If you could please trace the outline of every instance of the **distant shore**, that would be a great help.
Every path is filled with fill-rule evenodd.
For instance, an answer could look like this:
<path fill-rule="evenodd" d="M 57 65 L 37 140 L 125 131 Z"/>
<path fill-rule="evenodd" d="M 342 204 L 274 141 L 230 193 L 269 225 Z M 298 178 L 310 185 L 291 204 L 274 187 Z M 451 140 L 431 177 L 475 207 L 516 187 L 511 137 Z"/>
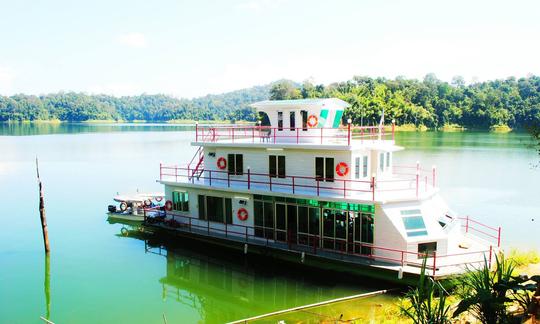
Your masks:
<path fill-rule="evenodd" d="M 253 121 L 239 120 L 234 121 L 228 120 L 203 120 L 179 119 L 164 121 L 132 120 L 113 120 L 109 119 L 101 120 L 69 121 L 54 120 L 44 120 L 0 121 L 0 123 L 7 124 L 75 124 L 148 124 L 164 124 L 193 125 L 198 122 L 200 124 L 217 124 L 232 125 L 236 124 L 245 125 L 254 123 Z M 496 125 L 489 128 L 469 128 L 456 124 L 449 124 L 436 128 L 431 128 L 421 124 L 420 125 L 410 124 L 405 124 L 401 125 L 395 125 L 395 132 L 422 132 L 429 131 L 452 132 L 477 131 L 490 131 L 496 133 L 506 133 L 516 131 L 507 125 Z M 391 126 L 387 125 L 385 127 L 385 131 L 391 131 Z"/>

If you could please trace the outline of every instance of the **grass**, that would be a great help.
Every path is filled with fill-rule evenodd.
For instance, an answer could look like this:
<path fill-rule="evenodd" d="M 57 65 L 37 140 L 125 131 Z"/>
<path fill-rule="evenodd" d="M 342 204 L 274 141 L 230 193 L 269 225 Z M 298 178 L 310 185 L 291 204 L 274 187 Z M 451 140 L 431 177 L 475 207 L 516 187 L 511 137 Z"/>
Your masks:
<path fill-rule="evenodd" d="M 514 248 L 512 248 L 509 252 L 507 258 L 509 260 L 513 261 L 516 265 L 518 267 L 523 267 L 527 266 L 531 264 L 535 264 L 540 263 L 540 255 L 537 250 L 521 251 L 518 250 Z"/>

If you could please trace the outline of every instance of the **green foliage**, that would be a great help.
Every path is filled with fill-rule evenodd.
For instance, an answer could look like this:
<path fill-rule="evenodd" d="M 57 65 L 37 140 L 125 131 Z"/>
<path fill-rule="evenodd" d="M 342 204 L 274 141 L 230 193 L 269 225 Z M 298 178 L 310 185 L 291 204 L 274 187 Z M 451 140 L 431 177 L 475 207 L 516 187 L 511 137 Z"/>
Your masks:
<path fill-rule="evenodd" d="M 439 80 L 432 74 L 428 74 L 423 81 L 412 80 L 399 77 L 393 80 L 382 78 L 354 77 L 352 80 L 331 84 L 327 86 L 320 85 L 316 86 L 307 81 L 297 87 L 295 92 L 290 81 L 285 81 L 275 84 L 271 91 L 271 99 L 296 99 L 299 93 L 302 98 L 337 97 L 352 104 L 344 115 L 343 119 L 352 118 L 354 124 L 376 124 L 384 107 L 386 121 L 395 119 L 398 125 L 411 124 L 437 128 L 447 125 L 458 125 L 475 129 L 488 129 L 493 126 L 506 125 L 512 128 L 521 128 L 531 125 L 540 125 L 540 77 L 534 76 L 518 79 L 510 78 L 466 85 L 462 77 L 454 77 L 450 84 Z"/>
<path fill-rule="evenodd" d="M 435 324 L 450 323 L 449 314 L 448 315 L 450 306 L 447 305 L 446 292 L 440 283 L 435 281 L 425 274 L 426 266 L 426 259 L 424 258 L 419 279 L 418 286 L 407 293 L 406 298 L 410 304 L 409 306 L 400 305 L 400 308 L 404 314 L 418 324 Z"/>
<path fill-rule="evenodd" d="M 511 261 L 506 260 L 502 254 L 499 258 L 496 254 L 495 259 L 496 262 L 494 271 L 490 271 L 488 263 L 486 259 L 481 269 L 468 269 L 467 273 L 461 281 L 462 285 L 460 293 L 461 300 L 452 316 L 455 317 L 464 312 L 468 311 L 477 319 L 483 323 L 491 324 L 508 322 L 509 318 L 507 314 L 507 304 L 513 301 L 507 294 L 515 287 L 516 281 L 512 274 L 513 274 L 516 265 Z"/>
<path fill-rule="evenodd" d="M 516 267 L 526 266 L 530 264 L 533 264 L 540 263 L 540 255 L 537 250 L 521 251 L 517 249 L 513 248 L 512 248 L 508 254 L 507 259 L 515 264 Z"/>
<path fill-rule="evenodd" d="M 267 99 L 271 85 L 267 85 L 240 90 L 219 95 L 210 95 L 189 100 L 175 98 L 163 95 L 145 95 L 126 97 L 116 97 L 104 95 L 90 95 L 70 92 L 36 96 L 16 95 L 9 97 L 0 96 L 0 121 L 51 120 L 78 122 L 92 120 L 119 120 L 128 121 L 143 120 L 157 122 L 162 122 L 172 120 L 255 120 L 256 116 L 249 104 L 253 102 Z"/>
<path fill-rule="evenodd" d="M 354 124 L 377 124 L 384 108 L 386 122 L 395 119 L 398 125 L 410 124 L 419 127 L 439 128 L 448 125 L 460 125 L 470 129 L 488 129 L 493 126 L 507 125 L 512 128 L 529 127 L 533 135 L 540 139 L 540 76 L 534 76 L 518 79 L 510 78 L 466 85 L 461 77 L 455 77 L 450 84 L 439 80 L 431 73 L 421 81 L 399 77 L 395 79 L 355 77 L 351 80 L 327 85 L 315 85 L 308 81 L 298 84 L 284 79 L 271 84 L 220 94 L 191 99 L 180 99 L 162 95 L 143 95 L 118 98 L 106 95 L 90 95 L 70 92 L 38 96 L 16 95 L 8 97 L 0 96 L 0 121 L 43 120 L 79 121 L 96 120 L 123 120 L 127 121 L 142 120 L 158 122 L 173 120 L 256 120 L 256 116 L 249 104 L 259 100 L 338 97 L 352 104 L 344 114 L 343 119 L 352 118 Z"/>
<path fill-rule="evenodd" d="M 303 94 L 292 81 L 286 80 L 282 80 L 273 84 L 272 88 L 270 90 L 270 99 L 273 100 L 301 99 Z M 310 94 L 306 92 L 306 96 Z"/>

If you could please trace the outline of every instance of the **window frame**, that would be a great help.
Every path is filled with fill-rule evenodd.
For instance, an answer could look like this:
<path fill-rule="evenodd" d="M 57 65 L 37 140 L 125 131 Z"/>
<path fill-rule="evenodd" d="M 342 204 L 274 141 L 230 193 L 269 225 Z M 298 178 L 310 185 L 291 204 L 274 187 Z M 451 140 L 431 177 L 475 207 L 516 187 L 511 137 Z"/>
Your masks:
<path fill-rule="evenodd" d="M 244 174 L 243 169 L 243 154 L 240 154 L 230 153 L 228 154 L 227 155 L 227 171 L 229 175 L 242 175 Z"/>
<path fill-rule="evenodd" d="M 308 117 L 308 111 L 304 110 L 302 110 L 300 111 L 302 122 L 302 131 L 307 131 L 308 129 L 307 121 Z"/>
<path fill-rule="evenodd" d="M 172 196 L 173 210 L 178 211 L 185 212 L 189 212 L 189 195 L 187 191 L 183 191 L 175 190 L 172 192 Z"/>
<path fill-rule="evenodd" d="M 289 114 L 289 125 L 290 131 L 295 131 L 296 129 L 296 111 L 290 111 Z"/>
<path fill-rule="evenodd" d="M 354 171 L 355 173 L 355 179 L 360 179 L 360 168 L 361 160 L 360 156 L 356 156 L 355 159 Z"/>
<path fill-rule="evenodd" d="M 363 155 L 362 160 L 362 172 L 363 178 L 369 177 L 368 176 L 368 164 L 369 162 L 368 155 Z"/>
<path fill-rule="evenodd" d="M 233 217 L 232 198 L 227 197 L 204 195 L 198 194 L 198 219 L 203 220 L 210 222 L 226 224 L 233 224 Z M 213 218 L 214 219 L 210 219 L 208 213 L 208 198 L 216 199 L 220 199 L 221 201 L 222 216 L 221 220 Z M 212 206 L 216 207 L 218 204 L 213 203 Z"/>
<path fill-rule="evenodd" d="M 315 178 L 320 181 L 330 182 L 334 182 L 335 178 L 334 173 L 335 163 L 335 159 L 332 157 L 315 157 Z M 322 161 L 322 170 L 319 170 L 321 165 L 320 166 L 320 161 Z"/>
<path fill-rule="evenodd" d="M 278 131 L 283 131 L 283 113 L 282 111 L 278 111 L 277 114 L 277 125 Z"/>

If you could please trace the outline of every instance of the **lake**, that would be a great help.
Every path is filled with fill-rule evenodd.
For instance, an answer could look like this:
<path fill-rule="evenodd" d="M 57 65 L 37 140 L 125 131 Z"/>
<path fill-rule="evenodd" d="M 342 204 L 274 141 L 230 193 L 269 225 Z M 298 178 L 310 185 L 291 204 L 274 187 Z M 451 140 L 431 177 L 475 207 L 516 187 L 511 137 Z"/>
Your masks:
<path fill-rule="evenodd" d="M 215 250 L 186 241 L 161 242 L 150 239 L 135 231 L 126 238 L 119 234 L 123 224 L 110 224 L 106 218 L 106 207 L 117 192 L 158 191 L 163 189 L 155 182 L 159 175 L 159 162 L 180 163 L 190 159 L 195 151 L 189 144 L 194 135 L 190 127 L 178 125 L 114 124 L 28 124 L 14 125 L 0 124 L 0 196 L 3 202 L 0 216 L 3 226 L 0 237 L 0 323 L 39 323 L 39 316 L 46 316 L 48 299 L 51 320 L 57 323 L 103 323 L 107 322 L 162 323 L 164 314 L 169 323 L 223 322 L 281 309 L 389 287 L 382 283 L 367 284 L 361 280 L 344 278 L 338 274 L 292 269 L 287 265 L 256 257 Z M 533 166 L 540 160 L 527 134 L 516 133 L 498 134 L 477 132 L 457 133 L 397 133 L 397 142 L 407 149 L 395 155 L 396 164 L 414 163 L 418 160 L 426 167 L 437 166 L 439 187 L 450 206 L 460 215 L 468 215 L 488 224 L 502 225 L 503 247 L 535 248 L 540 246 L 540 201 L 539 197 L 540 169 Z M 45 190 L 46 208 L 51 245 L 50 270 L 50 285 L 45 285 L 45 264 L 38 210 L 38 195 L 35 171 L 35 156 L 39 157 L 41 175 Z"/>

